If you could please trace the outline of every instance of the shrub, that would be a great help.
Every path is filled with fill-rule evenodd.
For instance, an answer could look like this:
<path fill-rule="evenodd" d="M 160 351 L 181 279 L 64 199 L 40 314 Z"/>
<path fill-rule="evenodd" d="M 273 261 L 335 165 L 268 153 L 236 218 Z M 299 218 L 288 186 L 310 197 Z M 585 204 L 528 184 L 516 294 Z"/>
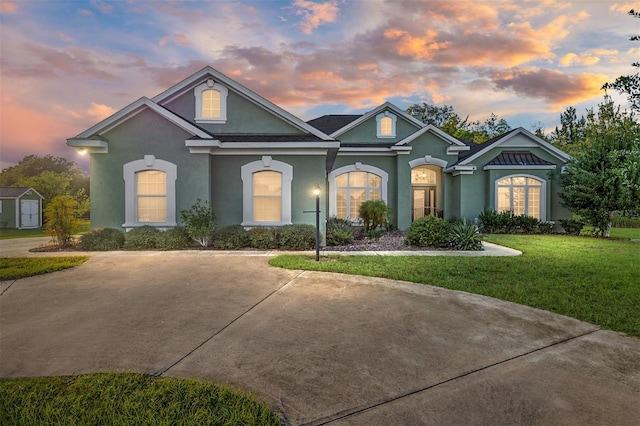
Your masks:
<path fill-rule="evenodd" d="M 216 225 L 215 218 L 215 214 L 211 208 L 208 201 L 202 202 L 202 199 L 197 199 L 196 204 L 191 207 L 190 209 L 181 211 L 181 215 L 182 221 L 189 235 L 203 247 L 207 247 L 211 245 L 213 233 Z"/>
<path fill-rule="evenodd" d="M 375 230 L 370 230 L 365 232 L 365 235 L 367 239 L 377 241 L 381 238 L 384 233 L 385 232 L 381 229 L 373 229 Z"/>
<path fill-rule="evenodd" d="M 250 245 L 252 248 L 263 249 L 273 249 L 277 248 L 277 232 L 276 228 L 270 227 L 256 227 L 248 230 L 250 241 Z"/>
<path fill-rule="evenodd" d="M 155 249 L 158 244 L 159 234 L 163 232 L 151 226 L 146 225 L 141 227 L 133 229 L 126 233 L 124 248 L 128 250 L 146 250 Z"/>
<path fill-rule="evenodd" d="M 505 227 L 505 218 L 503 214 L 502 216 L 493 210 L 485 210 L 479 214 L 478 218 L 480 231 L 484 233 L 497 233 L 502 232 Z"/>
<path fill-rule="evenodd" d="M 93 230 L 92 230 L 82 236 L 80 240 L 80 249 L 88 251 L 101 251 L 118 250 L 124 247 L 125 239 L 125 233 L 119 230 L 111 228 L 98 228 Z"/>
<path fill-rule="evenodd" d="M 554 224 L 550 222 L 545 222 L 539 221 L 537 227 L 537 233 L 544 234 L 549 234 L 553 233 L 554 228 Z"/>
<path fill-rule="evenodd" d="M 351 223 L 348 219 L 344 219 L 333 217 L 327 221 L 326 234 L 326 244 L 329 246 L 340 246 L 352 244 L 354 237 L 354 229 Z"/>
<path fill-rule="evenodd" d="M 640 217 L 625 216 L 620 214 L 614 214 L 612 217 L 612 227 L 619 228 L 640 228 Z"/>
<path fill-rule="evenodd" d="M 53 236 L 56 245 L 60 247 L 68 247 L 72 245 L 73 241 L 73 235 L 78 232 L 79 226 L 78 216 L 80 215 L 80 207 L 78 202 L 70 195 L 61 195 L 53 198 L 47 205 L 44 210 L 46 222 L 46 228 L 47 234 Z"/>
<path fill-rule="evenodd" d="M 163 250 L 178 250 L 189 246 L 191 240 L 191 236 L 185 228 L 180 226 L 175 227 L 165 231 L 161 231 L 158 235 L 156 243 L 156 248 Z"/>
<path fill-rule="evenodd" d="M 585 225 L 585 223 L 579 220 L 575 219 L 560 219 L 561 225 L 566 233 L 570 235 L 580 235 L 582 229 Z"/>
<path fill-rule="evenodd" d="M 295 224 L 293 225 L 286 225 L 280 228 L 278 232 L 278 244 L 279 248 L 287 250 L 306 250 L 315 248 L 315 226 L 307 224 Z"/>
<path fill-rule="evenodd" d="M 456 250 L 469 250 L 478 251 L 483 250 L 481 239 L 477 233 L 477 229 L 475 224 L 471 222 L 467 222 L 463 219 L 462 221 L 457 221 L 450 225 L 450 232 L 449 243 L 451 247 Z"/>
<path fill-rule="evenodd" d="M 248 232 L 240 225 L 228 225 L 230 226 L 225 226 L 216 230 L 213 235 L 213 246 L 220 249 L 231 250 L 240 249 L 249 246 L 250 242 L 250 238 Z"/>
<path fill-rule="evenodd" d="M 380 226 L 386 226 L 388 219 L 389 209 L 385 202 L 381 200 L 369 200 L 362 203 L 359 208 L 359 214 L 364 226 L 365 232 L 377 229 Z"/>
<path fill-rule="evenodd" d="M 421 247 L 441 247 L 447 245 L 449 238 L 449 223 L 442 219 L 434 216 L 425 216 L 414 221 L 408 230 L 405 237 L 405 243 L 411 245 Z"/>
<path fill-rule="evenodd" d="M 509 227 L 514 230 L 511 232 L 516 232 L 520 231 L 526 234 L 532 234 L 538 232 L 538 225 L 540 222 L 537 218 L 529 216 L 523 215 L 518 216 L 512 216 L 511 219 L 513 223 L 513 227 Z"/>

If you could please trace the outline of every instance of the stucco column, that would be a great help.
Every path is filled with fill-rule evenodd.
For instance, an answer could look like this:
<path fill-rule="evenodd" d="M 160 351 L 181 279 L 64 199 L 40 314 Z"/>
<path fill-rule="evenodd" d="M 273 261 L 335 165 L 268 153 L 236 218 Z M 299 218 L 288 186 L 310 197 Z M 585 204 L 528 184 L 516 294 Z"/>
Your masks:
<path fill-rule="evenodd" d="M 396 163 L 397 177 L 396 181 L 397 185 L 397 204 L 393 214 L 396 218 L 398 228 L 402 230 L 407 229 L 411 223 L 411 170 L 408 161 L 408 156 L 400 154 L 398 154 L 396 158 L 397 164 Z"/>

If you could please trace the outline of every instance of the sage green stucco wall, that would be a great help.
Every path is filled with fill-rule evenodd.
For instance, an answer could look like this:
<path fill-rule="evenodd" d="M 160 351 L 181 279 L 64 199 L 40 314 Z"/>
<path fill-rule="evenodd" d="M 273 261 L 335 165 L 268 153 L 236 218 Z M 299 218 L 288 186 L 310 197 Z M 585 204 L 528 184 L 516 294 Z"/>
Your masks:
<path fill-rule="evenodd" d="M 241 168 L 246 164 L 263 159 L 261 155 L 231 156 L 226 155 L 210 156 L 212 186 L 211 191 L 212 206 L 216 214 L 218 226 L 240 224 L 243 220 L 243 183 L 241 177 Z M 297 224 L 315 224 L 315 213 L 304 213 L 304 211 L 315 211 L 315 199 L 312 193 L 317 184 L 321 187 L 321 199 L 324 199 L 327 189 L 325 185 L 326 180 L 325 163 L 325 157 L 318 155 L 301 156 L 297 155 L 271 155 L 273 161 L 285 162 L 293 167 L 293 177 L 291 191 L 291 207 L 292 223 Z M 326 213 L 326 208 L 321 206 L 321 230 L 323 233 Z M 269 155 L 269 150 L 265 149 L 264 155 Z"/>
<path fill-rule="evenodd" d="M 373 116 L 354 128 L 337 137 L 341 142 L 350 144 L 361 143 L 376 143 L 387 144 L 396 143 L 405 138 L 419 129 L 415 124 L 411 124 L 400 116 L 397 116 L 396 127 L 396 138 L 377 138 L 377 124 L 376 117 Z"/>
<path fill-rule="evenodd" d="M 225 124 L 211 124 L 197 123 L 197 125 L 208 131 L 215 133 L 241 133 L 246 134 L 250 133 L 269 134 L 287 134 L 291 133 L 295 134 L 303 132 L 290 124 L 275 116 L 270 112 L 241 96 L 229 89 L 227 100 L 227 120 Z M 195 111 L 195 98 L 193 90 L 189 90 L 184 94 L 168 103 L 166 107 L 180 116 L 194 123 Z"/>
<path fill-rule="evenodd" d="M 180 221 L 180 211 L 191 207 L 197 199 L 208 200 L 210 190 L 209 186 L 208 155 L 202 154 L 190 154 L 185 145 L 185 140 L 191 135 L 150 110 L 145 110 L 103 135 L 109 144 L 108 154 L 91 154 L 91 227 L 108 227 L 120 229 L 125 221 L 125 194 L 123 174 L 123 165 L 131 161 L 140 160 L 146 155 L 154 155 L 157 159 L 167 161 L 177 165 L 176 196 L 176 218 Z"/>

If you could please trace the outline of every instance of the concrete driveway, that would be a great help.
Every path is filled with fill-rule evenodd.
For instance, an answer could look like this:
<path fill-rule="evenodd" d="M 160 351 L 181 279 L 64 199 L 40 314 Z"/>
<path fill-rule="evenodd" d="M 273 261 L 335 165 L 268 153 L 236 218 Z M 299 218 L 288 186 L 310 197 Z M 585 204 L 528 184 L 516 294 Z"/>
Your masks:
<path fill-rule="evenodd" d="M 226 255 L 215 252 L 123 252 L 94 254 L 83 266 L 57 273 L 0 284 L 0 377 L 60 375 L 129 370 L 165 376 L 209 379 L 256 392 L 294 425 L 330 425 L 513 424 L 637 425 L 640 421 L 640 339 L 628 337 L 573 319 L 495 299 L 411 283 L 336 274 L 281 270 L 269 266 L 264 254 Z"/>

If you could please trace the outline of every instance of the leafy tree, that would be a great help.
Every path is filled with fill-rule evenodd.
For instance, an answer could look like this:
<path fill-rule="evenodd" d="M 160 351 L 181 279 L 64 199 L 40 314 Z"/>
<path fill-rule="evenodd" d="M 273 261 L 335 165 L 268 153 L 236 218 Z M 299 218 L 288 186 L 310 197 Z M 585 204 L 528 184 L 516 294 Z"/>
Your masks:
<path fill-rule="evenodd" d="M 196 204 L 191 207 L 190 209 L 181 211 L 181 215 L 182 221 L 189 235 L 203 247 L 207 247 L 211 245 L 216 225 L 216 219 L 215 214 L 207 201 L 203 202 L 201 199 L 197 199 Z"/>
<path fill-rule="evenodd" d="M 15 186 L 33 186 L 45 199 L 45 204 L 57 196 L 66 194 L 74 196 L 79 202 L 86 202 L 89 192 L 89 178 L 77 164 L 60 157 L 28 155 L 21 160 L 17 165 L 3 169 L 0 173 L 0 186 L 10 187 Z"/>
<path fill-rule="evenodd" d="M 44 210 L 46 226 L 46 230 L 49 235 L 52 235 L 57 245 L 62 248 L 71 246 L 73 242 L 73 235 L 78 232 L 79 226 L 78 217 L 82 214 L 79 203 L 71 195 L 60 195 L 53 198 L 47 205 Z"/>
<path fill-rule="evenodd" d="M 388 222 L 388 218 L 390 209 L 383 200 L 367 200 L 360 205 L 359 210 L 359 214 L 364 226 L 366 232 L 375 230 L 380 226 L 386 226 Z"/>
<path fill-rule="evenodd" d="M 587 130 L 587 119 L 583 116 L 577 118 L 577 110 L 573 107 L 569 107 L 560 115 L 560 127 L 556 126 L 555 130 L 550 135 L 551 142 L 559 148 L 570 154 L 580 151 L 582 145 L 586 138 Z M 591 109 L 590 119 L 596 118 Z"/>
<path fill-rule="evenodd" d="M 569 162 L 565 171 L 561 176 L 562 190 L 560 196 L 564 206 L 594 226 L 596 235 L 609 236 L 612 213 L 618 211 L 628 214 L 640 214 L 640 125 L 634 118 L 633 113 L 621 112 L 619 106 L 615 106 L 610 97 L 605 97 L 605 102 L 600 105 L 597 113 L 590 109 L 586 119 L 585 136 L 582 150 L 578 151 Z"/>
<path fill-rule="evenodd" d="M 640 113 L 640 73 L 637 72 L 634 74 L 618 77 L 614 82 L 604 84 L 602 88 L 606 90 L 611 89 L 615 90 L 621 94 L 626 94 L 629 103 L 632 110 L 639 111 Z M 633 8 L 628 13 L 631 17 L 640 18 L 640 12 L 636 12 Z M 640 41 L 640 35 L 634 35 L 630 37 L 630 41 Z M 637 69 L 640 69 L 640 62 L 635 62 L 630 64 Z"/>
<path fill-rule="evenodd" d="M 506 132 L 511 128 L 506 120 L 499 117 L 492 113 L 490 117 L 483 122 L 478 121 L 470 122 L 468 117 L 463 119 L 455 112 L 454 107 L 445 105 L 441 107 L 424 103 L 422 105 L 414 104 L 407 109 L 407 113 L 426 124 L 431 124 L 435 126 L 454 137 L 480 143 Z"/>

